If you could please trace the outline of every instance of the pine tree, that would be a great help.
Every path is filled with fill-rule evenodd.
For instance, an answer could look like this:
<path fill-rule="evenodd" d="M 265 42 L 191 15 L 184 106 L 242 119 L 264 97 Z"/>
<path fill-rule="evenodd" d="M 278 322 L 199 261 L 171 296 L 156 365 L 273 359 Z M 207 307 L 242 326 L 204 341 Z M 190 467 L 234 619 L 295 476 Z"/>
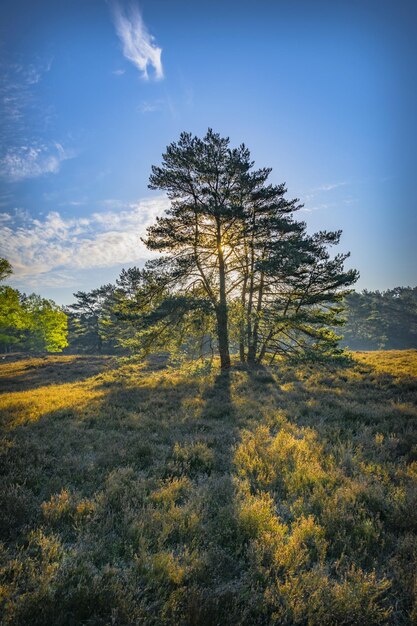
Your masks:
<path fill-rule="evenodd" d="M 70 330 L 70 348 L 90 352 L 111 352 L 114 347 L 112 339 L 112 331 L 108 330 L 113 303 L 113 296 L 115 288 L 112 284 L 108 284 L 100 287 L 89 292 L 84 292 L 80 291 L 73 294 L 77 301 L 69 306 L 68 310 Z"/>
<path fill-rule="evenodd" d="M 243 144 L 235 149 L 229 147 L 229 140 L 209 130 L 203 140 L 183 132 L 178 142 L 168 145 L 160 167 L 153 166 L 149 188 L 166 191 L 171 201 L 170 209 L 149 228 L 144 242 L 151 250 L 161 252 L 161 257 L 148 263 L 148 293 L 152 292 L 152 283 L 160 295 L 165 292 L 156 309 L 146 313 L 146 323 L 150 326 L 164 319 L 179 325 L 181 320 L 211 312 L 215 318 L 218 349 L 222 368 L 230 367 L 230 343 L 237 342 L 241 360 L 252 364 L 261 362 L 267 354 L 273 359 L 278 354 L 327 354 L 336 348 L 338 336 L 327 326 L 341 324 L 341 301 L 359 275 L 355 270 L 344 271 L 345 254 L 330 258 L 328 247 L 339 243 L 340 232 L 321 232 L 309 237 L 304 223 L 295 220 L 293 214 L 301 208 L 297 199 L 287 201 L 285 185 L 269 185 L 270 168 L 254 170 L 249 151 Z"/>
<path fill-rule="evenodd" d="M 183 132 L 179 141 L 168 146 L 161 167 L 153 166 L 149 187 L 166 191 L 172 203 L 166 217 L 157 219 L 157 223 L 149 228 L 145 242 L 149 249 L 167 253 L 158 268 L 172 277 L 171 284 L 188 294 L 202 294 L 201 305 L 205 305 L 204 301 L 209 302 L 215 314 L 218 345 L 222 369 L 230 367 L 229 331 L 229 309 L 230 283 L 235 264 L 232 257 L 240 229 L 235 227 L 243 217 L 242 195 L 249 170 L 252 166 L 248 149 L 243 145 L 236 149 L 229 149 L 229 140 L 209 130 L 203 140 Z"/>

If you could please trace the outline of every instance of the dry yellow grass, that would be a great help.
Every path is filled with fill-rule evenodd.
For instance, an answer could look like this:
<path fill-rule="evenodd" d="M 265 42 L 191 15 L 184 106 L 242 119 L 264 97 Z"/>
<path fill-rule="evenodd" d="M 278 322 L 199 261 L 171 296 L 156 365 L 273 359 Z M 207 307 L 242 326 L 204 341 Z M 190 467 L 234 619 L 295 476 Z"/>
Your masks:
<path fill-rule="evenodd" d="M 1 484 L 0 503 L 1 560 L 0 603 L 3 625 L 131 624 L 238 625 L 410 624 L 416 619 L 417 499 L 417 351 L 356 353 L 350 366 L 305 365 L 298 367 L 281 363 L 278 368 L 251 371 L 238 367 L 223 375 L 205 363 L 158 371 L 99 357 L 53 357 L 0 364 L 0 416 L 3 432 L 0 447 Z"/>
<path fill-rule="evenodd" d="M 354 353 L 354 358 L 358 361 L 367 365 L 378 371 L 382 371 L 390 374 L 395 377 L 417 377 L 417 350 L 389 350 L 382 352 L 375 351 L 361 352 Z"/>

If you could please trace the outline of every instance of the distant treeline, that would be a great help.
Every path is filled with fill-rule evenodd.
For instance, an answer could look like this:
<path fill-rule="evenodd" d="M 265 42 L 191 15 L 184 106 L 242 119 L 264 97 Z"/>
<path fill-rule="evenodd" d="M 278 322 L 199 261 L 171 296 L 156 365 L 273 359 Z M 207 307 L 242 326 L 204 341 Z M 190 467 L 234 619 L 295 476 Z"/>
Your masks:
<path fill-rule="evenodd" d="M 417 287 L 399 287 L 383 292 L 366 290 L 361 293 L 353 292 L 345 298 L 345 325 L 337 330 L 338 334 L 343 336 L 340 342 L 342 346 L 354 350 L 402 349 L 417 348 Z M 135 297 L 135 287 L 136 267 L 123 271 L 116 285 L 108 284 L 90 292 L 79 292 L 75 294 L 76 302 L 66 309 L 69 322 L 69 350 L 76 352 L 126 353 L 135 346 L 135 340 L 139 331 L 135 331 L 135 319 L 123 314 L 127 302 L 132 303 Z M 189 346 L 190 350 L 194 349 L 194 356 L 198 356 L 198 349 L 209 350 L 210 341 L 201 337 L 202 345 Z"/>
<path fill-rule="evenodd" d="M 383 292 L 366 290 L 361 293 L 354 292 L 348 295 L 345 302 L 346 308 L 346 323 L 340 332 L 344 336 L 341 344 L 353 350 L 402 349 L 417 348 L 417 287 L 398 287 Z"/>
<path fill-rule="evenodd" d="M 135 354 L 146 341 L 146 330 L 135 313 L 136 303 L 140 297 L 139 283 L 142 271 L 134 267 L 123 271 L 115 284 L 107 284 L 88 292 L 80 291 L 74 294 L 75 302 L 67 307 L 60 307 L 52 301 L 35 294 L 28 296 L 8 286 L 0 286 L 0 348 L 2 352 L 19 351 L 36 351 L 109 354 Z M 417 287 L 398 287 L 384 292 L 375 291 L 351 292 L 344 301 L 346 322 L 344 326 L 337 328 L 337 333 L 344 336 L 340 341 L 340 346 L 355 350 L 400 349 L 417 348 Z M 200 333 L 184 336 L 181 345 L 184 354 L 194 358 L 212 352 L 212 338 L 203 326 Z M 1 259 L 1 278 L 6 278 L 11 272 L 11 266 Z M 239 346 L 231 346 L 236 352 Z M 139 307 L 143 311 L 143 301 Z"/>

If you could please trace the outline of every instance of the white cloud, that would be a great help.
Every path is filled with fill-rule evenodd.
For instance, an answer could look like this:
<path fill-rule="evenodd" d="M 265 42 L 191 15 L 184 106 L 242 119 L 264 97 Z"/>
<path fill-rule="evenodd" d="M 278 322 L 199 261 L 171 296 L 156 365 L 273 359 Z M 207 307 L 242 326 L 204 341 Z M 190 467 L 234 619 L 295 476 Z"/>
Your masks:
<path fill-rule="evenodd" d="M 15 145 L 17 136 L 28 136 L 33 134 L 33 127 L 38 124 L 44 126 L 48 115 L 44 107 L 40 107 L 40 97 L 39 84 L 44 76 L 52 67 L 53 58 L 29 64 L 24 64 L 16 62 L 8 62 L 7 57 L 0 60 L 0 137 L 2 145 Z"/>
<path fill-rule="evenodd" d="M 9 260 L 13 267 L 15 280 L 36 287 L 36 285 L 66 285 L 72 271 L 84 269 L 113 267 L 119 264 L 134 263 L 152 256 L 140 240 L 148 226 L 154 222 L 157 215 L 161 215 L 169 204 L 165 196 L 154 199 L 148 199 L 129 205 L 123 210 L 109 210 L 75 218 L 66 218 L 58 212 L 51 212 L 43 219 L 34 219 L 24 212 L 16 212 L 11 222 L 7 220 L 0 224 L 0 244 L 2 255 Z"/>
<path fill-rule="evenodd" d="M 36 60 L 29 65 L 15 62 L 8 63 L 4 60 L 0 61 L 0 177 L 12 182 L 58 172 L 62 161 L 74 157 L 74 153 L 65 148 L 60 143 L 43 139 L 45 131 L 49 129 L 53 118 L 53 107 L 43 101 L 43 92 L 39 84 L 45 74 L 51 70 L 53 59 Z M 47 136 L 52 137 L 50 131 Z"/>
<path fill-rule="evenodd" d="M 64 270 L 55 272 L 53 271 L 43 274 L 26 276 L 22 282 L 13 280 L 8 282 L 14 282 L 17 288 L 23 288 L 23 291 L 29 291 L 32 289 L 37 290 L 47 288 L 60 288 L 64 287 L 68 289 L 77 289 L 79 282 L 73 272 Z"/>
<path fill-rule="evenodd" d="M 111 4 L 116 31 L 122 44 L 124 56 L 136 66 L 144 79 L 149 79 L 148 69 L 148 65 L 154 68 L 154 75 L 156 79 L 163 79 L 163 69 L 161 59 L 162 49 L 156 46 L 154 37 L 149 33 L 137 7 L 132 4 L 125 11 L 120 4 L 115 2 Z"/>
<path fill-rule="evenodd" d="M 164 101 L 160 99 L 152 101 L 143 101 L 138 107 L 138 111 L 141 113 L 146 113 L 160 111 L 162 110 L 164 103 Z"/>
<path fill-rule="evenodd" d="M 43 74 L 49 71 L 52 64 L 52 60 L 45 63 L 41 63 L 25 65 L 18 63 L 6 63 L 4 59 L 0 64 L 0 72 L 1 76 L 0 89 L 0 109 L 3 120 L 8 124 L 14 124 L 23 118 L 33 104 L 34 98 L 34 88 L 41 80 Z"/>
<path fill-rule="evenodd" d="M 41 176 L 45 174 L 58 172 L 63 161 L 74 157 L 74 153 L 67 151 L 60 143 L 55 143 L 50 146 L 45 145 L 21 146 L 17 148 L 10 149 L 5 155 L 0 158 L 0 175 L 5 178 L 13 182 L 29 178 L 33 178 Z"/>
<path fill-rule="evenodd" d="M 51 57 L 50 58 L 37 63 L 38 64 L 31 64 L 24 69 L 24 70 L 28 84 L 37 84 L 41 79 L 43 75 L 51 70 L 54 59 L 55 58 Z"/>

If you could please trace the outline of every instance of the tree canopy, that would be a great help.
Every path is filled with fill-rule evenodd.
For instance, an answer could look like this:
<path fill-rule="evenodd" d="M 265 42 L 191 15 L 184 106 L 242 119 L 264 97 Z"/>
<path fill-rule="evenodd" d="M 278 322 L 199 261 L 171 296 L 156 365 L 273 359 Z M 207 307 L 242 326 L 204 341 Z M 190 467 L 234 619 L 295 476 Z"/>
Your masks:
<path fill-rule="evenodd" d="M 209 129 L 203 140 L 186 132 L 166 149 L 160 166 L 153 166 L 149 185 L 151 189 L 165 191 L 171 202 L 170 209 L 148 229 L 144 242 L 149 249 L 161 253 L 160 257 L 147 263 L 142 274 L 142 296 L 135 304 L 147 312 L 142 317 L 142 327 L 152 329 L 156 338 L 164 337 L 164 330 L 202 324 L 204 331 L 211 327 L 215 331 L 222 368 L 229 368 L 231 345 L 238 345 L 240 360 L 258 364 L 268 355 L 271 359 L 280 354 L 328 354 L 336 349 L 338 337 L 330 328 L 343 323 L 341 302 L 358 276 L 358 271 L 343 269 L 347 254 L 330 255 L 329 248 L 339 243 L 341 232 L 321 232 L 308 236 L 304 222 L 295 220 L 294 215 L 302 207 L 297 199 L 287 200 L 285 185 L 268 183 L 271 168 L 255 169 L 248 150 L 244 144 L 231 149 L 230 141 Z"/>
<path fill-rule="evenodd" d="M 67 308 L 72 347 L 81 352 L 106 353 L 110 353 L 114 351 L 115 347 L 115 326 L 111 325 L 115 286 L 110 284 L 106 284 L 89 292 L 79 291 L 74 294 L 76 301 Z"/>
<path fill-rule="evenodd" d="M 54 352 L 61 352 L 68 344 L 67 338 L 68 332 L 67 317 L 63 310 L 52 301 L 35 294 L 27 296 L 7 285 L 1 285 L 0 290 L 0 345 L 5 352 L 12 350 L 28 350 Z M 4 259 L 0 259 L 0 281 L 11 275 L 12 271 L 10 263 Z"/>
<path fill-rule="evenodd" d="M 344 338 L 341 344 L 355 350 L 398 349 L 417 348 L 417 287 L 397 287 L 383 292 L 365 290 L 361 293 L 351 293 L 346 299 L 346 315 L 347 321 L 343 331 Z"/>

